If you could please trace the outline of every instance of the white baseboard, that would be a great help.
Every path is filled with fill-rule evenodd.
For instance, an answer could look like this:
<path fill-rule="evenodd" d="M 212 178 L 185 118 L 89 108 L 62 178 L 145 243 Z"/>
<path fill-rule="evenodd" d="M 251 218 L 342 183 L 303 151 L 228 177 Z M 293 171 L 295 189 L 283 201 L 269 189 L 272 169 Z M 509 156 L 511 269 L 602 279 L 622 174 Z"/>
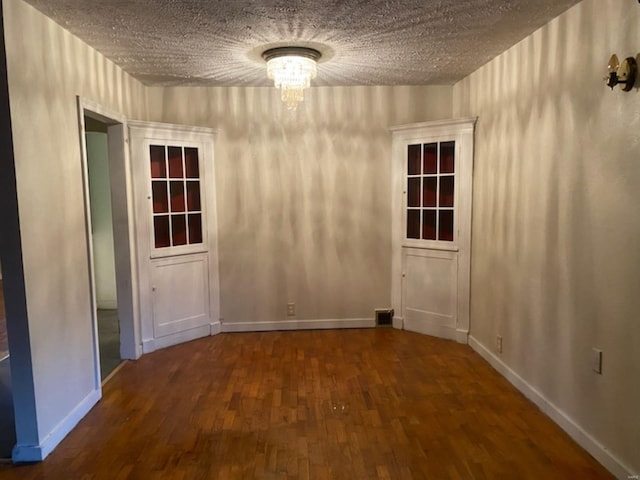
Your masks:
<path fill-rule="evenodd" d="M 142 344 L 142 350 L 144 354 L 150 353 L 156 350 L 210 335 L 216 335 L 220 333 L 267 331 L 290 330 L 331 329 L 360 328 L 375 328 L 375 318 L 362 318 L 360 319 L 333 319 L 311 320 L 289 320 L 270 322 L 234 322 L 226 323 L 214 322 L 208 325 L 192 329 L 163 337 L 144 340 Z"/>
<path fill-rule="evenodd" d="M 440 328 L 429 327 L 425 330 L 421 331 L 423 326 L 418 322 L 406 322 L 403 317 L 395 317 L 394 315 L 392 323 L 393 328 L 400 329 L 406 329 L 407 325 L 409 330 L 429 335 L 436 336 L 443 338 L 457 341 L 458 343 L 467 344 L 469 341 L 469 330 L 453 329 L 448 327 Z"/>
<path fill-rule="evenodd" d="M 291 330 L 330 329 L 357 328 L 375 328 L 375 319 L 371 318 L 355 319 L 330 319 L 308 320 L 291 320 L 268 322 L 230 322 L 221 324 L 222 332 L 241 332 L 264 331 Z"/>
<path fill-rule="evenodd" d="M 198 327 L 174 334 L 161 337 L 144 340 L 142 345 L 144 354 L 152 352 L 158 349 L 164 348 L 197 339 L 203 337 L 211 335 L 211 326 L 209 324 Z"/>
<path fill-rule="evenodd" d="M 458 333 L 455 327 L 441 325 L 436 322 L 428 322 L 420 320 L 404 318 L 403 327 L 406 330 L 450 340 L 457 340 L 458 336 Z"/>
<path fill-rule="evenodd" d="M 458 343 L 467 344 L 468 344 L 469 338 L 469 332 L 468 330 L 456 329 L 456 335 L 455 339 Z"/>
<path fill-rule="evenodd" d="M 13 448 L 12 457 L 12 461 L 15 463 L 35 462 L 44 460 L 51 452 L 67 435 L 101 398 L 101 390 L 94 390 L 83 400 L 43 439 L 39 445 L 17 445 Z"/>
<path fill-rule="evenodd" d="M 214 322 L 213 321 L 210 325 L 210 335 L 216 335 L 220 333 L 221 333 L 222 329 L 221 328 L 221 323 L 218 321 Z"/>
<path fill-rule="evenodd" d="M 605 447 L 560 409 L 550 401 L 539 391 L 521 377 L 489 349 L 469 334 L 469 345 L 522 393 L 535 404 L 583 448 L 595 458 L 616 477 L 621 479 L 632 478 L 631 469 L 626 466 Z"/>
<path fill-rule="evenodd" d="M 120 355 L 123 360 L 136 360 L 140 358 L 144 352 L 143 351 L 143 345 L 139 344 L 135 344 L 133 347 L 133 350 L 129 347 L 123 342 L 121 340 Z"/>

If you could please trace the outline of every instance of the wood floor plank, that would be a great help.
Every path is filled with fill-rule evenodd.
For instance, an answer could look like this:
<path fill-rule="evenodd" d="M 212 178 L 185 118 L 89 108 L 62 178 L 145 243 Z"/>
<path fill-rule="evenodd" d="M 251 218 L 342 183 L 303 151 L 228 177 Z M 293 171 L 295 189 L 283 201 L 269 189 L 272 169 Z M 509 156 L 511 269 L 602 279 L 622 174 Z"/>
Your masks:
<path fill-rule="evenodd" d="M 223 334 L 162 350 L 125 364 L 104 387 L 102 400 L 43 463 L 23 466 L 0 466 L 0 478 L 25 480 L 66 478 L 135 480 L 160 479 L 453 479 L 609 479 L 613 477 L 473 351 L 468 346 L 394 329 Z"/>

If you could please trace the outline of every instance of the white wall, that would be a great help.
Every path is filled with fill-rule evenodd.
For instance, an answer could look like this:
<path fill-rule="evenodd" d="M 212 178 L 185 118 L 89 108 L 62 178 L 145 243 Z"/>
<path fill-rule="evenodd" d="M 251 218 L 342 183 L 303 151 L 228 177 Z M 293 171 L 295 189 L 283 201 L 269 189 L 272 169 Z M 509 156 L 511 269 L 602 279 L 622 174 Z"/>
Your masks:
<path fill-rule="evenodd" d="M 93 342 L 80 148 L 76 95 L 80 95 L 133 118 L 145 118 L 146 93 L 144 87 L 98 53 L 20 0 L 2 1 L 18 199 L 24 280 L 22 285 L 16 270 L 4 269 L 5 281 L 24 290 L 27 305 L 9 304 L 19 298 L 16 294 L 7 298 L 7 307 L 18 313 L 7 320 L 29 327 L 15 330 L 10 339 L 12 355 L 20 350 L 30 350 L 31 368 L 13 374 L 14 386 L 21 396 L 15 403 L 18 440 L 17 458 L 32 458 L 47 454 L 95 399 Z M 19 258 L 20 252 L 3 252 L 3 258 Z"/>
<path fill-rule="evenodd" d="M 86 137 L 87 158 L 90 192 L 90 200 L 93 241 L 93 252 L 96 298 L 97 309 L 116 309 L 117 305 L 114 245 L 109 168 L 107 134 L 100 132 L 87 132 Z"/>
<path fill-rule="evenodd" d="M 602 81 L 610 55 L 635 56 L 640 52 L 640 8 L 636 2 L 613 0 L 585 0 L 455 86 L 454 91 L 454 115 L 478 115 L 475 150 L 474 205 L 472 254 L 471 333 L 481 351 L 493 354 L 522 381 L 530 395 L 537 392 L 552 404 L 551 411 L 620 476 L 640 472 L 640 329 L 637 322 L 640 309 L 640 214 L 640 91 L 610 91 Z M 603 375 L 597 375 L 591 370 L 590 357 L 592 346 L 604 350 Z M 496 334 L 503 336 L 503 355 L 494 351 Z"/>
<path fill-rule="evenodd" d="M 288 111 L 274 88 L 150 88 L 150 116 L 157 121 L 219 128 L 215 149 L 222 318 L 226 324 L 287 321 L 286 306 L 289 301 L 296 304 L 296 320 L 374 319 L 374 308 L 390 307 L 390 126 L 433 119 L 451 118 L 452 87 L 313 87 L 305 93 L 305 100 L 294 113 Z"/>

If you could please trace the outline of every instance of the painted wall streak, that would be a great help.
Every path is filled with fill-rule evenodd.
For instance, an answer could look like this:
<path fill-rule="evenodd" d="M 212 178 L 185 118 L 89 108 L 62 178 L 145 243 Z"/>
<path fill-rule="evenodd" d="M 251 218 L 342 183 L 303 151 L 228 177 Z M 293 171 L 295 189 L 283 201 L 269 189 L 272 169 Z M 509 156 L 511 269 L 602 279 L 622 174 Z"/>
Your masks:
<path fill-rule="evenodd" d="M 638 314 L 640 310 L 640 216 L 636 213 L 640 200 L 640 94 L 637 88 L 633 92 L 610 91 L 602 81 L 610 54 L 635 57 L 640 50 L 640 8 L 636 3 L 613 0 L 585 0 L 471 75 L 454 87 L 454 115 L 477 115 L 472 262 L 471 330 L 473 337 L 492 351 L 496 335 L 502 335 L 504 351 L 500 359 L 635 473 L 640 472 L 640 370 Z M 590 357 L 592 346 L 604 351 L 603 375 L 597 375 L 591 370 Z"/>
<path fill-rule="evenodd" d="M 226 322 L 286 321 L 286 303 L 296 302 L 296 320 L 374 318 L 374 308 L 390 306 L 390 126 L 418 121 L 451 117 L 452 87 L 313 87 L 305 93 L 305 100 L 294 113 L 287 111 L 274 88 L 187 88 L 150 88 L 150 116 L 157 121 L 192 124 L 220 129 L 215 148 L 222 316 Z"/>

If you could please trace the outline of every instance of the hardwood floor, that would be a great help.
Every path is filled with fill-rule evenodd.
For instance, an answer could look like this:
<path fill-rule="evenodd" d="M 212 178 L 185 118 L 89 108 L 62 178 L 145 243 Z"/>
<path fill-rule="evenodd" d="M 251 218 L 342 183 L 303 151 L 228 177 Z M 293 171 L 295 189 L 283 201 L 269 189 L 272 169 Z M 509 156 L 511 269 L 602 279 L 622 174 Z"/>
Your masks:
<path fill-rule="evenodd" d="M 466 345 L 392 329 L 221 334 L 149 354 L 134 362 L 127 362 L 105 386 L 103 399 L 43 463 L 23 466 L 0 466 L 0 479 L 14 479 L 276 479 L 598 479 L 613 478 L 601 466 Z"/>

